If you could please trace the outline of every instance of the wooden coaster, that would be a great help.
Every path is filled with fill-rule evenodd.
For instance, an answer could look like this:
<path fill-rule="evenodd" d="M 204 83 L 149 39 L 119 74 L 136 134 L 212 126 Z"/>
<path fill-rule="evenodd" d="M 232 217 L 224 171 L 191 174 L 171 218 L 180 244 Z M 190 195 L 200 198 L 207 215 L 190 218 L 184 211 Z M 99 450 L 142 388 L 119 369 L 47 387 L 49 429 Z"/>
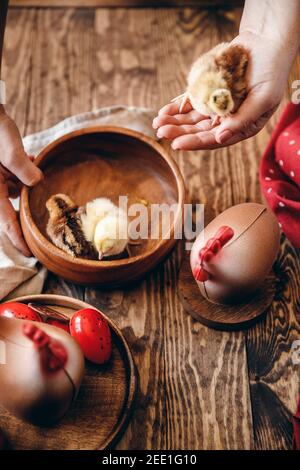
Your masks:
<path fill-rule="evenodd" d="M 138 376 L 131 352 L 126 340 L 121 331 L 112 320 L 106 317 L 112 333 L 112 359 L 104 366 L 97 366 L 86 361 L 85 376 L 77 398 L 65 417 L 55 425 L 41 428 L 21 421 L 0 407 L 0 426 L 13 449 L 18 450 L 79 450 L 106 450 L 115 446 L 129 423 L 136 397 L 138 384 Z M 33 302 L 49 306 L 69 316 L 81 308 L 93 308 L 92 306 L 80 300 L 63 296 L 47 294 L 22 297 L 14 300 L 26 303 Z"/>
<path fill-rule="evenodd" d="M 186 311 L 194 318 L 203 324 L 214 329 L 230 331 L 244 329 L 248 328 L 264 317 L 273 300 L 276 290 L 276 278 L 273 270 L 269 275 L 261 289 L 255 293 L 249 302 L 233 305 L 221 305 L 212 303 L 206 300 L 202 295 L 194 279 L 191 271 L 189 258 L 185 258 L 180 268 L 178 291 L 181 302 Z"/>

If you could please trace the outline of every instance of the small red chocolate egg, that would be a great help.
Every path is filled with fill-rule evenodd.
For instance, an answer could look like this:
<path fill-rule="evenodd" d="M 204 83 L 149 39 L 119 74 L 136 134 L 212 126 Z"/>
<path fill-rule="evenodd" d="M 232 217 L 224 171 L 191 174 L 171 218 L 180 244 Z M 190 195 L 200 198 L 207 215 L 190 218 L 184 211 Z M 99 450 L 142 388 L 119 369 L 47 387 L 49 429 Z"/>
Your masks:
<path fill-rule="evenodd" d="M 23 320 L 42 322 L 42 320 L 39 314 L 25 304 L 17 302 L 7 302 L 0 305 L 0 315 L 9 318 L 15 318 Z"/>
<path fill-rule="evenodd" d="M 98 310 L 87 308 L 75 312 L 72 317 L 70 323 L 70 333 L 79 344 L 85 357 L 92 362 L 98 364 L 104 364 L 110 359 L 111 353 L 111 334 L 109 326 L 106 320 Z"/>

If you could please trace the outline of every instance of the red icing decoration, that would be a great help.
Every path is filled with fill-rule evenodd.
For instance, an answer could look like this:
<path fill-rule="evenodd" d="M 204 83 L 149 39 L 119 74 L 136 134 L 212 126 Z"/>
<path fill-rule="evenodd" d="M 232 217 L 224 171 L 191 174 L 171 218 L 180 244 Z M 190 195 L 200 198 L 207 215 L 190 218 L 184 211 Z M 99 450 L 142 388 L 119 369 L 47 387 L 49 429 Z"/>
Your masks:
<path fill-rule="evenodd" d="M 194 269 L 193 271 L 193 275 L 196 281 L 197 280 L 199 282 L 204 282 L 208 280 L 209 279 L 209 275 L 208 275 L 207 271 L 206 271 L 202 268 L 201 268 L 200 264 L 197 264 Z"/>
<path fill-rule="evenodd" d="M 203 264 L 204 262 L 208 263 L 218 253 L 219 253 L 223 246 L 227 243 L 233 238 L 234 234 L 233 229 L 227 226 L 220 227 L 215 236 L 209 239 L 199 252 L 199 263 L 197 263 L 193 270 L 193 275 L 195 279 L 199 282 L 205 282 L 210 278 L 210 274 L 204 269 Z"/>
<path fill-rule="evenodd" d="M 55 340 L 42 330 L 33 324 L 24 323 L 23 327 L 23 331 L 24 335 L 30 339 L 34 344 L 35 348 L 40 352 L 41 360 L 44 370 L 48 372 L 54 372 L 62 369 L 65 365 L 68 357 L 66 349 L 60 341 Z"/>

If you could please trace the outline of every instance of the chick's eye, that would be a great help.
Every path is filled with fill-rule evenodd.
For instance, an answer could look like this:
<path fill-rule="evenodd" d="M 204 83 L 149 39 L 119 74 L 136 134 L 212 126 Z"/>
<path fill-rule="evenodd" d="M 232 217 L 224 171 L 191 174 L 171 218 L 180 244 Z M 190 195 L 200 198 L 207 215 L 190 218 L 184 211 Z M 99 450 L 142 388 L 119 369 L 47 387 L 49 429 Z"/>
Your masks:
<path fill-rule="evenodd" d="M 216 102 L 217 102 L 217 98 L 218 97 L 214 96 L 213 101 Z"/>

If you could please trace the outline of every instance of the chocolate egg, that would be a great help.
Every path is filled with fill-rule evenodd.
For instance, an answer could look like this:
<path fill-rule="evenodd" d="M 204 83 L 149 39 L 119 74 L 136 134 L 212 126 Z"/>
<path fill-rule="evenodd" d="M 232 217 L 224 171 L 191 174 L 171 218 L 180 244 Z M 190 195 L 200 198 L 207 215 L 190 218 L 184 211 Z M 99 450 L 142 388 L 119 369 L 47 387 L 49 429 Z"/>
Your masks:
<path fill-rule="evenodd" d="M 232 304 L 244 302 L 260 287 L 268 275 L 275 260 L 279 249 L 280 232 L 277 220 L 271 211 L 263 205 L 255 203 L 244 203 L 232 207 L 226 210 L 209 223 L 196 239 L 193 245 L 190 259 L 192 272 L 202 294 L 208 300 L 214 303 L 225 304 Z"/>
<path fill-rule="evenodd" d="M 79 346 L 69 334 L 62 330 L 47 324 L 21 320 L 13 318 L 0 317 L 0 343 L 1 348 L 0 367 L 0 404 L 16 416 L 26 421 L 43 425 L 50 425 L 63 417 L 75 398 L 80 386 L 84 371 L 84 358 Z"/>

